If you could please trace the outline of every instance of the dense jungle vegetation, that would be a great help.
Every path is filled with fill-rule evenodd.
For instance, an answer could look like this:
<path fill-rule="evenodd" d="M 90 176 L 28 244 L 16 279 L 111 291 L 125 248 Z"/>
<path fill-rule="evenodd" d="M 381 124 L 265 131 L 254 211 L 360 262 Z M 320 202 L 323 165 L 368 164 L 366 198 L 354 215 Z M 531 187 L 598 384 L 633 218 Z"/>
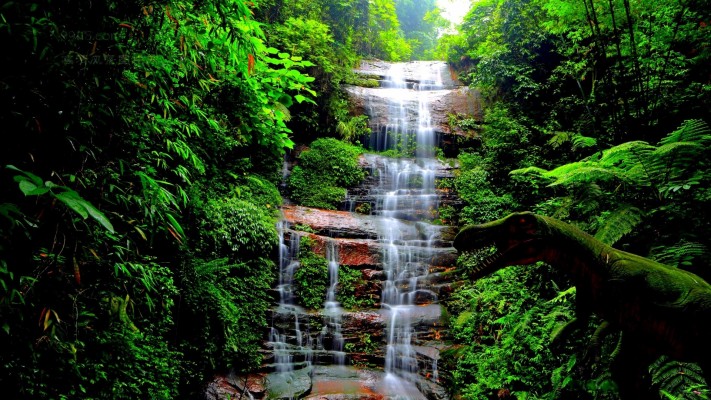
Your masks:
<path fill-rule="evenodd" d="M 352 114 L 340 84 L 358 82 L 351 70 L 362 57 L 396 61 L 437 58 L 449 61 L 463 82 L 481 91 L 487 103 L 483 121 L 452 114 L 451 123 L 471 132 L 461 143 L 457 177 L 438 184 L 459 194 L 462 206 L 439 211 L 444 222 L 459 225 L 483 222 L 523 208 L 572 222 L 605 242 L 709 278 L 711 181 L 709 113 L 711 106 L 711 5 L 708 0 L 476 0 L 457 32 L 437 36 L 447 25 L 432 0 L 213 0 L 101 1 L 37 0 L 0 3 L 0 37 L 3 71 L 0 80 L 0 124 L 6 137 L 0 152 L 0 384 L 4 398 L 193 398 L 215 372 L 252 370 L 262 362 L 259 350 L 276 273 L 277 221 L 284 191 L 303 204 L 336 209 L 347 187 L 362 178 L 354 163 L 358 138 L 368 130 L 365 119 Z M 454 346 L 443 359 L 444 381 L 462 399 L 512 398 L 551 399 L 617 398 L 606 367 L 614 345 L 614 336 L 587 353 L 593 326 L 559 348 L 549 348 L 550 337 L 561 322 L 572 317 L 575 294 L 564 277 L 544 264 L 526 268 L 510 268 L 459 289 L 446 303 L 452 316 L 450 330 Z M 708 390 L 696 366 L 660 359 L 650 371 L 664 398 L 706 398 Z M 289 182 L 281 182 L 284 155 L 313 142 Z M 340 175 L 325 177 L 308 169 L 329 159 L 322 154 L 338 154 Z M 323 271 L 323 260 L 315 257 L 303 280 L 311 281 Z M 483 255 L 467 253 L 459 259 L 463 271 Z"/>
<path fill-rule="evenodd" d="M 487 105 L 483 122 L 452 115 L 452 123 L 481 133 L 478 144 L 460 146 L 460 171 L 456 178 L 440 185 L 458 190 L 463 206 L 451 214 L 458 224 L 479 223 L 505 216 L 512 211 L 529 210 L 571 222 L 608 244 L 677 267 L 691 270 L 708 280 L 711 188 L 711 128 L 711 5 L 708 1 L 588 0 L 481 0 L 474 3 L 457 33 L 442 37 L 437 53 L 457 67 L 460 79 L 481 90 Z M 608 367 L 618 336 L 596 344 L 593 320 L 588 331 L 578 332 L 573 341 L 553 349 L 548 345 L 562 322 L 572 318 L 575 293 L 566 278 L 542 263 L 534 267 L 512 267 L 463 288 L 448 303 L 453 316 L 452 334 L 459 345 L 447 357 L 455 391 L 465 398 L 604 399 L 618 398 Z M 697 366 L 659 358 L 650 369 L 652 380 L 664 399 L 708 398 L 709 392 Z M 485 254 L 462 255 L 459 263 L 465 270 Z"/>
<path fill-rule="evenodd" d="M 365 127 L 363 117 L 351 116 L 340 84 L 355 79 L 351 71 L 362 56 L 402 61 L 434 52 L 436 16 L 434 0 L 422 2 L 383 0 L 269 0 L 249 2 L 231 0 L 99 1 L 42 0 L 36 1 L 5 1 L 0 4 L 0 41 L 3 45 L 0 124 L 7 138 L 0 150 L 2 165 L 0 176 L 0 381 L 4 398 L 191 398 L 216 371 L 250 371 L 261 363 L 260 347 L 267 324 L 265 313 L 272 301 L 268 291 L 275 281 L 278 238 L 276 227 L 281 201 L 282 165 L 286 150 L 319 137 L 357 136 Z M 404 25 L 399 17 L 415 18 Z M 333 195 L 345 193 L 334 186 Z M 333 202 L 332 196 L 318 201 Z"/>

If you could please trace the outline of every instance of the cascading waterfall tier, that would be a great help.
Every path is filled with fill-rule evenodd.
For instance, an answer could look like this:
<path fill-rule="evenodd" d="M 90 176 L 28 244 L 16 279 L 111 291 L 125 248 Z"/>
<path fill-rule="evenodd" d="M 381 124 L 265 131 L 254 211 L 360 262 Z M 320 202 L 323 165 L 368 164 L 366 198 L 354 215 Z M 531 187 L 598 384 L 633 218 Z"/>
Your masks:
<path fill-rule="evenodd" d="M 434 218 L 438 204 L 434 179 L 438 162 L 434 157 L 436 140 L 429 110 L 428 91 L 442 90 L 441 69 L 432 69 L 430 64 L 415 64 L 414 79 L 412 83 L 406 80 L 405 67 L 412 64 L 394 64 L 388 74 L 386 89 L 391 92 L 390 113 L 387 126 L 376 130 L 373 136 L 378 150 L 397 150 L 415 157 L 395 159 L 383 159 L 382 165 L 372 172 L 381 178 L 377 189 L 375 213 L 380 216 L 379 239 L 383 245 L 383 262 L 386 275 L 381 297 L 383 312 L 387 317 L 387 345 L 385 361 L 386 378 L 385 389 L 389 392 L 401 391 L 405 385 L 400 379 L 415 381 L 420 368 L 413 342 L 412 318 L 415 311 L 417 298 L 424 294 L 436 301 L 436 295 L 419 282 L 428 275 L 432 256 L 432 242 L 437 239 L 437 229 L 428 229 L 428 222 Z M 416 239 L 405 239 L 402 220 L 419 221 L 420 230 Z M 434 360 L 429 376 L 436 380 L 437 365 Z"/>
<path fill-rule="evenodd" d="M 365 146 L 377 152 L 364 154 L 361 164 L 370 171 L 363 185 L 350 191 L 342 211 L 328 211 L 288 205 L 283 207 L 285 218 L 279 225 L 280 240 L 279 282 L 275 292 L 279 301 L 272 314 L 273 323 L 268 336 L 269 355 L 267 365 L 270 396 L 277 398 L 299 398 L 308 393 L 319 398 L 340 398 L 339 394 L 370 396 L 376 394 L 384 399 L 423 400 L 427 398 L 447 399 L 446 393 L 438 384 L 439 335 L 441 314 L 438 297 L 446 285 L 438 274 L 455 263 L 456 253 L 451 246 L 452 231 L 431 221 L 437 216 L 441 193 L 435 188 L 435 179 L 452 175 L 435 157 L 438 139 L 432 125 L 431 102 L 442 97 L 442 78 L 448 74 L 446 63 L 437 62 L 394 63 L 382 81 L 382 88 L 368 88 L 380 102 L 387 100 L 387 114 L 372 118 L 372 135 L 363 139 Z M 301 239 L 308 234 L 313 251 L 326 257 L 328 264 L 329 284 L 324 294 L 323 309 L 306 311 L 299 304 L 292 278 L 300 266 L 298 256 Z M 344 309 L 338 300 L 341 263 L 348 264 L 351 278 L 354 270 L 362 273 L 362 289 L 370 301 L 366 308 Z M 352 211 L 367 202 L 366 215 Z M 385 155 L 378 152 L 393 149 Z"/>

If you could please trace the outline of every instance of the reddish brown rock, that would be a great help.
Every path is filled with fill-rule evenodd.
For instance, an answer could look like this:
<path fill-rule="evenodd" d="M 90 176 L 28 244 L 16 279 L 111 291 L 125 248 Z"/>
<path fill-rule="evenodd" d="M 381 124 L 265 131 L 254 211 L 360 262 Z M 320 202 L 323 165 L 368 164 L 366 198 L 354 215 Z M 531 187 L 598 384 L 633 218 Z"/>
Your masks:
<path fill-rule="evenodd" d="M 203 393 L 205 399 L 212 400 L 219 400 L 229 398 L 241 398 L 245 396 L 245 391 L 249 392 L 253 398 L 258 399 L 264 398 L 266 391 L 266 375 L 261 373 L 255 373 L 253 374 L 237 376 L 235 375 L 215 376 L 212 381 L 208 384 Z"/>
<path fill-rule="evenodd" d="M 381 261 L 381 248 L 375 241 L 366 239 L 338 239 L 326 238 L 319 235 L 313 234 L 308 236 L 313 240 L 312 250 L 317 254 L 326 256 L 327 242 L 332 241 L 336 243 L 338 254 L 338 261 L 340 265 L 346 265 L 357 268 L 380 265 Z"/>
<path fill-rule="evenodd" d="M 319 234 L 328 237 L 372 239 L 377 238 L 378 235 L 375 220 L 371 217 L 345 211 L 339 211 L 327 210 L 298 206 L 285 205 L 282 208 L 285 220 L 293 225 L 299 224 L 308 226 Z"/>

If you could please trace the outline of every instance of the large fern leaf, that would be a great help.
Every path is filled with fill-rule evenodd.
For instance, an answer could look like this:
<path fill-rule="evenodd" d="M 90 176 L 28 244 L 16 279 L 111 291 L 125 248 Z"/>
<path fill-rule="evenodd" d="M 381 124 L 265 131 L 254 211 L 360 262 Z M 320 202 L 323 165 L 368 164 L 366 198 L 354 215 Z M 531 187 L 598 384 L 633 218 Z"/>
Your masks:
<path fill-rule="evenodd" d="M 627 181 L 626 175 L 619 170 L 592 165 L 588 163 L 571 163 L 557 168 L 543 175 L 556 180 L 549 186 L 567 185 L 586 182 L 607 181 L 616 180 Z"/>
<path fill-rule="evenodd" d="M 664 145 L 676 142 L 697 142 L 706 144 L 711 143 L 711 129 L 705 121 L 701 120 L 687 120 L 676 130 L 670 133 L 659 142 L 660 145 Z"/>
<path fill-rule="evenodd" d="M 703 377 L 703 373 L 701 369 L 697 364 L 682 362 L 671 360 L 666 356 L 662 356 L 651 365 L 649 369 L 652 376 L 652 382 L 660 388 L 660 394 L 663 394 L 666 398 L 685 399 L 699 398 L 697 395 L 690 393 L 692 388 L 706 387 L 706 383 Z"/>
<path fill-rule="evenodd" d="M 620 238 L 634 230 L 634 228 L 642 222 L 645 212 L 635 206 L 625 205 L 610 213 L 605 217 L 604 222 L 598 229 L 595 235 L 596 239 L 613 246 Z"/>
<path fill-rule="evenodd" d="M 663 264 L 679 267 L 686 267 L 692 265 L 694 259 L 698 257 L 703 257 L 708 253 L 708 249 L 704 244 L 682 240 L 674 246 L 666 246 L 653 248 L 651 258 Z"/>

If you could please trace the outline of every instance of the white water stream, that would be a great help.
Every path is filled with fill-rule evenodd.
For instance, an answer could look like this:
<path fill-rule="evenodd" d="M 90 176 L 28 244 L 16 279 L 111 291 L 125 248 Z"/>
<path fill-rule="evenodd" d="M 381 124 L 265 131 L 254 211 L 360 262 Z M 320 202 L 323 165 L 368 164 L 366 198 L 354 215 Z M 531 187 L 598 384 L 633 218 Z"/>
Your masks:
<path fill-rule="evenodd" d="M 427 313 L 438 315 L 437 295 L 422 282 L 429 274 L 435 254 L 432 244 L 439 239 L 440 229 L 430 223 L 437 214 L 438 198 L 435 188 L 435 176 L 440 162 L 435 158 L 437 139 L 432 125 L 429 100 L 437 97 L 435 91 L 443 90 L 442 78 L 447 68 L 444 63 L 429 62 L 393 64 L 383 83 L 383 87 L 377 89 L 379 98 L 387 98 L 387 123 L 375 128 L 365 144 L 373 150 L 396 150 L 405 156 L 401 158 L 390 158 L 372 154 L 365 155 L 372 179 L 376 181 L 366 196 L 373 205 L 372 214 L 377 226 L 377 241 L 382 249 L 381 259 L 386 278 L 382 285 L 380 313 L 386 325 L 385 374 L 377 390 L 388 399 L 426 399 L 418 388 L 423 377 L 437 382 L 437 357 L 422 357 L 422 349 L 412 344 L 418 340 L 416 326 Z M 330 363 L 341 368 L 349 363 L 342 332 L 343 309 L 336 299 L 339 272 L 338 247 L 334 239 L 326 238 L 326 257 L 328 261 L 329 283 L 322 312 L 323 323 L 318 332 L 310 332 L 308 313 L 296 305 L 299 300 L 294 298 L 293 277 L 298 266 L 299 233 L 289 230 L 284 222 L 279 224 L 281 243 L 279 284 L 279 305 L 275 317 L 292 325 L 288 329 L 272 327 L 269 340 L 274 356 L 274 370 L 283 376 L 287 385 L 291 376 L 316 364 Z M 289 235 L 288 245 L 284 235 Z"/>
<path fill-rule="evenodd" d="M 384 283 L 381 297 L 383 310 L 387 318 L 387 346 L 385 364 L 386 373 L 385 389 L 389 394 L 397 393 L 407 388 L 406 382 L 416 380 L 420 367 L 415 349 L 412 344 L 415 333 L 412 324 L 413 316 L 416 312 L 418 296 L 425 295 L 428 299 L 436 301 L 436 295 L 422 286 L 419 280 L 428 275 L 432 255 L 432 244 L 439 230 L 427 228 L 436 214 L 438 196 L 435 191 L 435 174 L 438 162 L 434 157 L 437 142 L 431 120 L 428 91 L 443 89 L 441 77 L 444 64 L 418 63 L 405 64 L 394 64 L 388 74 L 384 90 L 388 90 L 390 116 L 386 127 L 375 132 L 375 142 L 380 150 L 394 149 L 413 154 L 413 158 L 384 159 L 374 172 L 381 178 L 376 193 L 377 202 L 375 212 L 379 217 L 379 238 L 383 245 L 383 261 L 387 279 Z M 406 81 L 405 67 L 414 65 L 420 68 L 409 72 L 413 82 Z M 436 379 L 437 361 L 433 361 L 431 378 Z"/>

